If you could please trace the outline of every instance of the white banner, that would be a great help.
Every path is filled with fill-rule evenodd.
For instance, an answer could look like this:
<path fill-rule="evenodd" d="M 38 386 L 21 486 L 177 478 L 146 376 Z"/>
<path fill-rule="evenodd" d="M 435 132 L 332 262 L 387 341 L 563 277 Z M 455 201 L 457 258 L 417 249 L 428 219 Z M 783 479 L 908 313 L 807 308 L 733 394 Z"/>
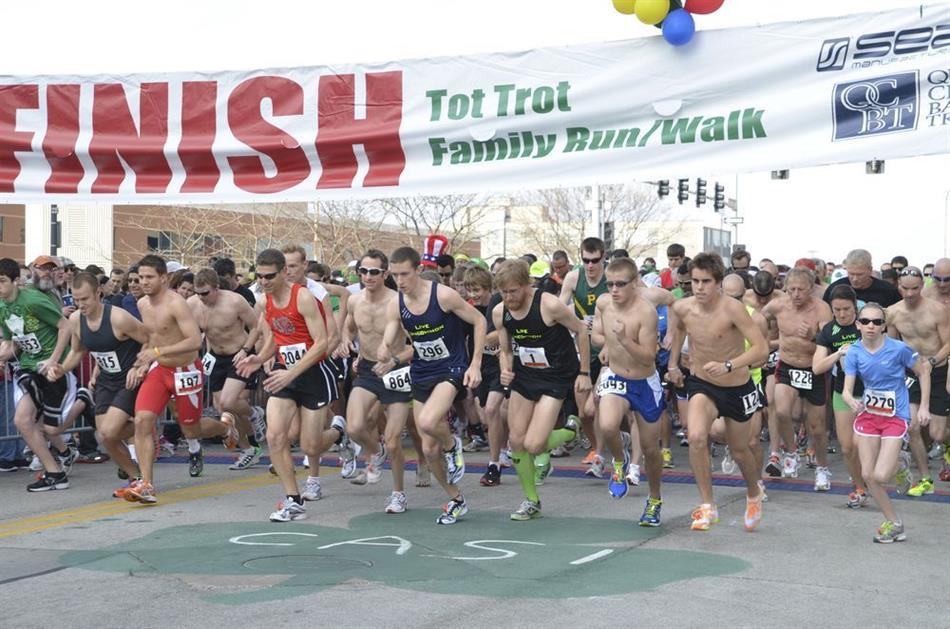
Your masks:
<path fill-rule="evenodd" d="M 247 72 L 144 74 L 121 76 L 0 76 L 0 202 L 60 202 L 193 203 L 375 197 L 504 190 L 768 170 L 944 153 L 950 153 L 950 3 L 873 14 L 698 33 L 688 46 L 673 49 L 659 37 L 503 54 L 437 58 L 368 65 L 271 69 Z"/>

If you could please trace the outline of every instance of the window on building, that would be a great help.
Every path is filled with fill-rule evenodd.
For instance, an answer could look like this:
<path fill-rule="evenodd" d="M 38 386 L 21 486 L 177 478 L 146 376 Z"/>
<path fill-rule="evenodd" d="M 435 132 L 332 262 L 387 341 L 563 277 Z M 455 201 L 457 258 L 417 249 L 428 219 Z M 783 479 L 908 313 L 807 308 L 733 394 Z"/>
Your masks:
<path fill-rule="evenodd" d="M 147 236 L 147 246 L 149 251 L 154 252 L 163 252 L 171 249 L 172 241 L 171 235 L 165 232 L 149 232 Z"/>

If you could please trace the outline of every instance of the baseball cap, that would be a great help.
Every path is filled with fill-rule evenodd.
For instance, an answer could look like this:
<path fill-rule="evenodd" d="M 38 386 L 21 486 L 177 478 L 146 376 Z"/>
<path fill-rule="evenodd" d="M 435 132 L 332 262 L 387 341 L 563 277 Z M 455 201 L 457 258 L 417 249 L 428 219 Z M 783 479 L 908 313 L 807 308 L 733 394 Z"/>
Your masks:
<path fill-rule="evenodd" d="M 61 266 L 58 259 L 48 255 L 41 255 L 34 260 L 30 266 L 39 267 L 51 264 L 57 266 Z"/>
<path fill-rule="evenodd" d="M 542 279 L 550 274 L 550 266 L 548 262 L 539 260 L 535 262 L 530 266 L 529 273 L 530 277 L 534 279 Z"/>
<path fill-rule="evenodd" d="M 176 261 L 171 261 L 166 264 L 166 269 L 168 274 L 174 273 L 183 269 L 188 268 Z"/>
<path fill-rule="evenodd" d="M 813 260 L 806 258 L 801 258 L 796 261 L 794 265 L 795 268 L 801 267 L 805 267 L 812 271 L 816 271 L 816 266 Z"/>

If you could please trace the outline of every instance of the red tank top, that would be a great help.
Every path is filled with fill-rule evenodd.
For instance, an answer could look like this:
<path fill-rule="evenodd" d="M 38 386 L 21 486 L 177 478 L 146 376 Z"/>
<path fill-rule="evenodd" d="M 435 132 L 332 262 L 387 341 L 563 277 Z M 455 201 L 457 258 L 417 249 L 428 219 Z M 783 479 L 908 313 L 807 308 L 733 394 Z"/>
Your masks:
<path fill-rule="evenodd" d="M 270 293 L 266 295 L 265 318 L 272 331 L 277 352 L 278 361 L 289 368 L 300 360 L 313 344 L 313 340 L 307 327 L 305 318 L 299 311 L 297 307 L 297 297 L 302 285 L 294 284 L 291 288 L 291 295 L 287 306 L 283 308 L 277 308 Z M 326 315 L 322 304 L 314 297 L 317 307 L 326 328 Z M 324 360 L 327 355 L 322 355 L 319 360 Z"/>

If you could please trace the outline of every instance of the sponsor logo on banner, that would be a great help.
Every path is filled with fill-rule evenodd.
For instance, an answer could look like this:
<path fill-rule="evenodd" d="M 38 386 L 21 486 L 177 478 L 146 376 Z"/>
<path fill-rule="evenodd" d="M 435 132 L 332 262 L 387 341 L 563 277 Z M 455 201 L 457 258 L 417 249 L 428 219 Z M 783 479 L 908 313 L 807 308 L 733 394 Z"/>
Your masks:
<path fill-rule="evenodd" d="M 869 137 L 890 133 L 916 130 L 919 111 L 918 98 L 918 73 L 915 71 L 836 84 L 834 90 L 834 140 Z"/>
<path fill-rule="evenodd" d="M 886 65 L 898 61 L 912 60 L 924 55 L 945 54 L 950 53 L 950 24 L 939 25 L 863 34 L 855 38 L 845 37 L 826 39 L 821 46 L 816 67 L 816 72 L 841 71 L 850 65 L 852 69 Z"/>

